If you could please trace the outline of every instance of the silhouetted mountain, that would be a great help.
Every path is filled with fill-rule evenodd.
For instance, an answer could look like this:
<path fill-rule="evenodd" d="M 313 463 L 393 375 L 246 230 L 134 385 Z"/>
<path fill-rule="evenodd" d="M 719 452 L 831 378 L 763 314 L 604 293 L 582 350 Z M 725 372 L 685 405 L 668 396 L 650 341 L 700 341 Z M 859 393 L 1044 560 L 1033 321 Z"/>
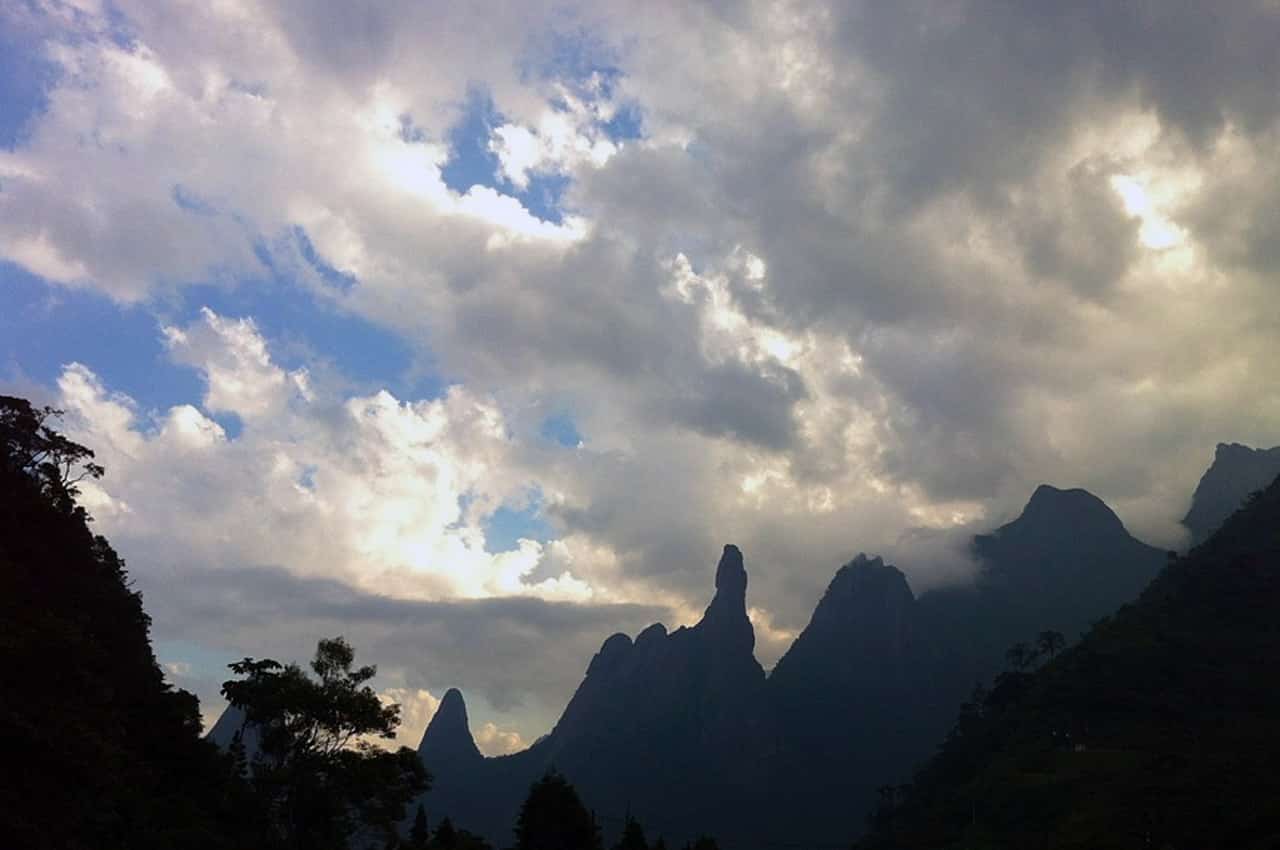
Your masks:
<path fill-rule="evenodd" d="M 921 731 L 922 704 L 932 687 L 926 672 L 931 668 L 919 608 L 903 573 L 879 559 L 861 555 L 838 570 L 807 626 L 773 670 L 768 683 L 778 751 L 772 777 L 772 800 L 791 823 L 805 823 L 806 835 L 850 836 L 849 807 L 869 798 L 885 775 L 901 772 L 929 751 Z"/>
<path fill-rule="evenodd" d="M 769 691 L 778 748 L 772 785 L 789 821 L 806 823 L 814 840 L 835 841 L 856 834 L 881 785 L 905 781 L 914 765 L 929 755 L 950 724 L 956 707 L 979 681 L 988 681 L 1003 667 L 1006 648 L 1048 629 L 1077 636 L 1094 620 L 1136 596 L 1165 562 L 1166 553 L 1135 540 L 1105 503 L 1083 490 L 1062 490 L 1045 485 L 1038 487 L 1018 518 L 989 534 L 975 537 L 972 546 L 981 570 L 973 583 L 913 596 L 905 577 L 894 567 L 862 555 L 840 569 L 804 630 L 770 676 Z"/>
<path fill-rule="evenodd" d="M 1278 479 L 1232 517 L 1203 545 L 1166 568 L 1138 599 L 1092 629 L 1079 644 L 1035 674 L 1005 673 L 986 697 L 967 702 L 940 752 L 917 774 L 914 787 L 878 812 L 878 829 L 858 846 L 865 848 L 1055 847 L 1088 848 L 1280 847 L 1280 776 L 1274 768 L 1280 757 L 1280 695 L 1271 670 L 1280 648 L 1274 613 L 1280 606 L 1280 483 Z"/>
<path fill-rule="evenodd" d="M 1280 474 L 1280 447 L 1268 449 L 1255 449 L 1236 443 L 1219 443 L 1216 448 L 1214 459 L 1195 489 L 1189 510 L 1182 523 L 1192 533 L 1192 546 L 1201 543 L 1220 527 L 1222 523 L 1240 507 L 1251 493 L 1265 487 Z"/>
<path fill-rule="evenodd" d="M 241 735 L 240 743 L 243 748 L 246 762 L 250 764 L 260 749 L 260 734 L 257 726 L 245 723 L 245 713 L 234 705 L 228 705 L 205 737 L 223 751 L 231 751 L 237 734 Z"/>
<path fill-rule="evenodd" d="M 990 664 L 999 662 L 1011 642 L 1033 638 L 1041 630 L 1057 630 L 1073 641 L 1096 619 L 1137 596 L 1163 565 L 1168 553 L 1134 539 L 1111 509 L 1095 496 L 1081 489 L 1062 490 L 1043 484 L 1036 489 L 1020 516 L 991 534 L 975 536 L 972 551 L 981 566 L 976 583 L 960 592 L 969 594 L 967 621 L 962 627 L 965 642 L 978 642 L 981 659 L 991 659 L 976 672 L 989 674 Z M 937 609 L 956 604 L 957 593 L 925 594 L 921 601 L 932 612 L 947 620 L 956 611 L 942 612 Z M 943 630 L 942 639 L 951 644 L 952 638 Z"/>
<path fill-rule="evenodd" d="M 483 759 L 470 731 L 466 708 L 462 695 L 456 688 L 451 688 L 445 694 L 427 727 L 417 751 L 424 762 L 440 765 L 465 765 Z"/>
<path fill-rule="evenodd" d="M 586 676 L 551 733 L 524 752 L 447 770 L 443 760 L 434 762 L 427 750 L 434 731 L 430 726 L 423 740 L 424 761 L 438 780 L 423 802 L 435 818 L 444 815 L 500 844 L 504 841 L 520 802 L 532 782 L 553 766 L 579 789 L 586 803 L 603 819 L 607 831 L 628 812 L 675 841 L 705 831 L 740 830 L 745 816 L 735 806 L 764 794 L 765 674 L 753 655 L 754 633 L 746 612 L 747 577 L 740 550 L 726 545 L 716 571 L 714 597 L 699 624 L 669 632 L 659 623 L 647 628 L 633 641 L 623 633 L 608 637 L 588 666 Z"/>
<path fill-rule="evenodd" d="M 754 635 L 746 610 L 747 577 L 740 550 L 726 546 L 716 572 L 716 593 L 699 624 L 668 633 L 660 623 L 646 629 L 633 640 L 623 633 L 608 637 L 588 666 L 586 676 L 551 733 L 522 753 L 498 759 L 458 758 L 449 748 L 467 750 L 471 737 L 458 728 L 463 713 L 454 708 L 438 755 L 426 752 L 435 723 L 424 738 L 423 755 L 438 784 L 424 801 L 434 818 L 444 815 L 500 844 L 527 787 L 551 766 L 564 773 L 609 828 L 629 811 L 652 829 L 678 841 L 706 830 L 728 841 L 795 835 L 794 824 L 804 823 L 806 837 L 823 842 L 842 842 L 859 831 L 882 783 L 903 780 L 943 737 L 957 705 L 979 680 L 989 679 L 1001 669 L 1006 648 L 1049 629 L 1076 636 L 1094 620 L 1135 596 L 1165 562 L 1165 553 L 1133 539 L 1108 506 L 1086 492 L 1041 486 L 1016 520 L 973 541 L 981 572 L 971 585 L 926 593 L 917 600 L 901 571 L 862 554 L 837 572 L 807 626 L 767 679 L 753 655 Z"/>

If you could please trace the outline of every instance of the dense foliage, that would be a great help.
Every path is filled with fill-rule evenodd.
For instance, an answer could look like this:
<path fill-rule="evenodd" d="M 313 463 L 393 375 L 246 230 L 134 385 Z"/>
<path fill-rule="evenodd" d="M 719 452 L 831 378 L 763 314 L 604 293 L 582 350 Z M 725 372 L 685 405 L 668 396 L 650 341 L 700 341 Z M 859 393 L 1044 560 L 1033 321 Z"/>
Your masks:
<path fill-rule="evenodd" d="M 1185 558 L 1173 561 L 1138 600 L 1095 626 L 1080 643 L 1033 673 L 1025 671 L 1026 646 L 1010 652 L 1011 669 L 964 705 L 952 733 L 910 787 L 884 789 L 872 834 L 857 846 L 871 848 L 1270 848 L 1280 845 L 1280 723 L 1280 692 L 1271 669 L 1280 649 L 1280 485 L 1280 480 L 1256 495 L 1209 540 Z M 1059 643 L 1046 635 L 1043 651 L 1055 654 Z"/>
<path fill-rule="evenodd" d="M 236 846 L 253 824 L 224 758 L 201 739 L 196 698 L 166 684 L 152 652 L 140 596 L 130 588 L 124 564 L 105 539 L 90 532 L 88 515 L 76 504 L 77 482 L 103 475 L 90 450 L 63 437 L 50 427 L 57 411 L 36 408 L 22 398 L 0 397 L 0 642 L 0 664 L 6 683 L 0 690 L 0 747 L 6 766 L 0 773 L 0 819 L 9 848 L 210 848 Z"/>
<path fill-rule="evenodd" d="M 355 835 L 396 838 L 406 803 L 428 788 L 427 775 L 415 751 L 404 747 L 393 753 L 372 744 L 368 738 L 393 739 L 399 719 L 399 706 L 383 704 L 367 682 L 377 673 L 372 665 L 354 669 L 354 650 L 340 637 L 319 642 L 310 677 L 299 665 L 247 658 L 230 666 L 242 678 L 225 682 L 223 692 L 230 704 L 242 710 L 246 726 L 252 724 L 258 732 L 258 745 L 249 774 L 258 798 L 268 811 L 272 837 L 279 846 L 312 850 L 343 850 Z"/>
<path fill-rule="evenodd" d="M 592 814 L 586 809 L 572 785 L 559 773 L 551 771 L 534 783 L 520 811 L 516 827 L 516 850 L 601 850 L 602 842 L 599 828 Z"/>

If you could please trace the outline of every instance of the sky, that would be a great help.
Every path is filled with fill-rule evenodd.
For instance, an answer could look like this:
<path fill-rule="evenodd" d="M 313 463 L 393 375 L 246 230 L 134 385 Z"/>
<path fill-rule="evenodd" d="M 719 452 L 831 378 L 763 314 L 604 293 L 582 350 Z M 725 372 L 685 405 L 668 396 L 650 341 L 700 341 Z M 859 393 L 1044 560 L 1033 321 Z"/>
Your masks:
<path fill-rule="evenodd" d="M 1191 492 L 1220 441 L 1280 444 L 1280 3 L 714 2 L 313 3 L 296 0 L 0 0 L 0 390 L 64 408 L 63 430 L 96 451 L 108 474 L 82 497 L 143 593 L 160 662 L 216 718 L 226 664 L 245 656 L 308 659 L 318 639 L 344 633 L 404 713 L 401 741 L 413 745 L 446 688 L 462 688 L 482 750 L 509 753 L 548 731 L 609 633 L 694 623 L 709 600 L 719 548 L 732 541 L 745 551 L 758 655 L 767 668 L 786 650 L 838 566 L 860 551 L 885 555 L 921 590 L 970 576 L 963 540 L 1015 516 L 1038 483 L 1090 489 L 1147 542 L 1176 549 Z"/>

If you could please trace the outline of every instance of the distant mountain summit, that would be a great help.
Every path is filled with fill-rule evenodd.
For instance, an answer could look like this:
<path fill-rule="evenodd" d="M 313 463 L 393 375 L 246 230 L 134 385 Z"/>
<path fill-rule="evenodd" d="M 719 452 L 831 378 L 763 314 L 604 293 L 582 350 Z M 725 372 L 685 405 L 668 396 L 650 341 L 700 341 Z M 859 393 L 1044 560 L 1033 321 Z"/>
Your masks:
<path fill-rule="evenodd" d="M 914 608 L 915 598 L 903 573 L 880 558 L 861 554 L 838 570 L 818 604 L 809 623 L 774 668 L 770 678 L 771 687 L 792 690 L 824 691 L 830 688 L 881 687 L 900 676 L 918 648 L 919 626 Z"/>
<path fill-rule="evenodd" d="M 424 762 L 439 765 L 462 766 L 482 760 L 483 756 L 476 745 L 469 727 L 466 707 L 461 692 L 455 688 L 449 688 L 427 726 L 417 751 Z"/>
<path fill-rule="evenodd" d="M 979 596 L 978 607 L 988 626 L 986 653 L 1002 652 L 1011 641 L 1032 639 L 1041 630 L 1057 630 L 1073 641 L 1096 619 L 1124 602 L 1135 598 L 1163 566 L 1168 553 L 1132 538 L 1117 515 L 1101 499 L 1082 489 L 1064 490 L 1040 484 L 1018 518 L 987 535 L 976 535 L 971 548 L 981 568 L 973 591 Z"/>
<path fill-rule="evenodd" d="M 1081 488 L 1061 489 L 1042 483 L 1035 490 L 1019 517 L 1014 521 L 1002 527 L 993 535 L 1002 538 L 1020 537 L 1041 540 L 1047 537 L 1057 539 L 1053 542 L 1061 542 L 1084 529 L 1096 538 L 1100 535 L 1118 536 L 1127 534 L 1119 517 L 1098 497 Z"/>
<path fill-rule="evenodd" d="M 1192 533 L 1192 546 L 1201 543 L 1220 527 L 1227 518 L 1240 508 L 1250 494 L 1267 486 L 1280 474 L 1280 446 L 1269 449 L 1256 449 L 1237 443 L 1218 443 L 1212 463 L 1199 482 L 1193 494 L 1190 509 L 1181 523 Z"/>

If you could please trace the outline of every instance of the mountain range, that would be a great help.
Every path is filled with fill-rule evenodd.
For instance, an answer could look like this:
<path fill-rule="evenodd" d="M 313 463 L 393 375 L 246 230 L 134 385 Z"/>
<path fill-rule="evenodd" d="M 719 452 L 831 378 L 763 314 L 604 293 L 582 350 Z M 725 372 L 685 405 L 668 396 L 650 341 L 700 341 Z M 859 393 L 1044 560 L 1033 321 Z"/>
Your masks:
<path fill-rule="evenodd" d="M 1016 520 L 971 543 L 982 570 L 972 584 L 915 595 L 900 569 L 862 554 L 838 570 L 805 628 L 768 677 L 753 656 L 754 637 L 746 611 L 747 573 L 739 548 L 726 545 L 715 572 L 715 594 L 699 624 L 669 633 L 656 623 L 632 639 L 620 633 L 608 638 L 588 666 L 585 678 L 551 733 L 523 753 L 492 759 L 479 757 L 466 727 L 461 695 L 453 690 L 424 734 L 419 752 L 438 779 L 425 804 L 500 844 L 528 785 L 552 766 L 571 779 L 608 828 L 628 813 L 676 841 L 707 831 L 727 842 L 782 837 L 798 821 L 815 840 L 838 841 L 857 833 L 881 783 L 905 778 L 913 764 L 928 756 L 973 686 L 1000 671 L 1008 645 L 1052 629 L 1075 637 L 1096 619 L 1136 596 L 1164 565 L 1167 553 L 1135 540 L 1108 506 L 1087 492 L 1041 486 Z"/>
<path fill-rule="evenodd" d="M 970 542 L 979 570 L 973 582 L 915 594 L 903 572 L 879 558 L 861 555 L 838 569 L 807 625 L 768 676 L 754 656 L 754 633 L 746 612 L 748 577 L 742 551 L 727 544 L 714 573 L 714 595 L 699 623 L 670 632 L 658 622 L 632 637 L 618 633 L 605 640 L 555 727 L 528 749 L 512 755 L 486 759 L 471 737 L 462 693 L 449 689 L 424 733 L 418 752 L 435 779 L 423 800 L 425 808 L 504 847 L 518 807 L 531 783 L 552 768 L 570 778 L 609 835 L 630 815 L 674 843 L 704 832 L 714 834 L 727 846 L 776 842 L 800 834 L 815 843 L 844 843 L 861 832 L 883 786 L 904 782 L 947 736 L 957 708 L 979 684 L 1000 675 L 1009 646 L 1054 631 L 1071 643 L 1099 620 L 1135 598 L 1166 567 L 1171 554 L 1136 540 L 1106 503 L 1086 491 L 1041 485 L 1015 520 Z M 1197 540 L 1211 531 L 1257 487 L 1257 466 L 1280 454 L 1221 444 L 1193 498 L 1186 525 Z"/>

